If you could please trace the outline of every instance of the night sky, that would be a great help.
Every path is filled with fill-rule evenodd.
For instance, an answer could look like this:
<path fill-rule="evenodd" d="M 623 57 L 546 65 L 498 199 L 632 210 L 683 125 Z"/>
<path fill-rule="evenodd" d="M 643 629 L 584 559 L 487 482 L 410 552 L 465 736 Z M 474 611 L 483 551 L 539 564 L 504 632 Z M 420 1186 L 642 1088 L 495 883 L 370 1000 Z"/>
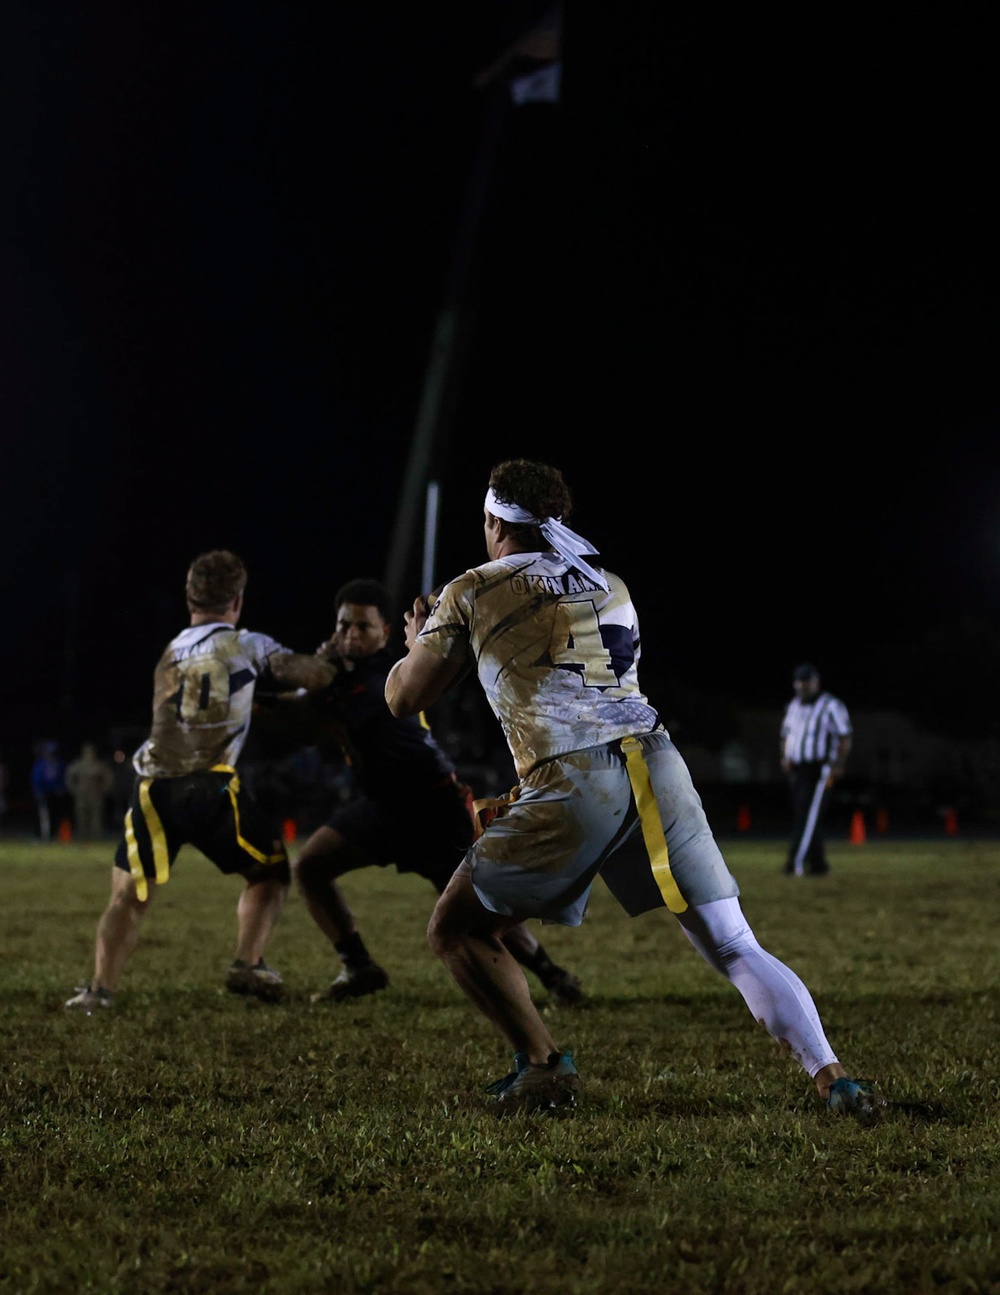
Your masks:
<path fill-rule="evenodd" d="M 848 20 L 828 10 L 799 20 L 640 3 L 603 20 L 596 6 L 568 6 L 560 103 L 511 104 L 502 87 L 473 83 L 543 5 L 261 3 L 64 5 L 41 0 L 5 11 L 3 131 L 6 193 L 0 235 L 6 620 L 0 750 L 16 766 L 36 736 L 59 735 L 67 745 L 148 716 L 152 667 L 165 642 L 186 623 L 182 581 L 189 558 L 206 547 L 234 547 L 251 568 L 244 624 L 310 651 L 332 628 L 334 590 L 353 575 L 386 576 L 440 313 L 454 304 L 460 329 L 440 407 L 432 470 L 442 489 L 437 579 L 484 560 L 480 511 L 490 465 L 517 454 L 558 463 L 577 496 L 573 522 L 629 582 L 643 629 L 643 684 L 668 715 L 694 693 L 721 694 L 739 706 L 782 706 L 796 661 L 816 659 L 829 686 L 854 706 L 911 708 L 927 723 L 993 732 L 1000 699 L 1000 458 L 998 435 L 997 111 L 992 37 L 966 14 Z M 417 593 L 420 565 L 410 561 L 402 593 Z"/>

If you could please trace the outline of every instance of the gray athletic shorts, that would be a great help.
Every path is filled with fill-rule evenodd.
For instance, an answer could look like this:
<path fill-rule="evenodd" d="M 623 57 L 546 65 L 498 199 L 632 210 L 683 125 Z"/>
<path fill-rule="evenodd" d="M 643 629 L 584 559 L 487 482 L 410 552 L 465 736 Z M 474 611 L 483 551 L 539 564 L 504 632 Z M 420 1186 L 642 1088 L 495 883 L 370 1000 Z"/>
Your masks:
<path fill-rule="evenodd" d="M 664 905 L 675 911 L 739 895 L 739 888 L 717 845 L 684 760 L 665 731 L 656 731 L 565 754 L 534 768 L 499 809 L 458 868 L 471 879 L 480 901 L 492 912 L 573 926 L 581 924 L 593 881 L 599 874 L 626 912 L 633 917 Z"/>

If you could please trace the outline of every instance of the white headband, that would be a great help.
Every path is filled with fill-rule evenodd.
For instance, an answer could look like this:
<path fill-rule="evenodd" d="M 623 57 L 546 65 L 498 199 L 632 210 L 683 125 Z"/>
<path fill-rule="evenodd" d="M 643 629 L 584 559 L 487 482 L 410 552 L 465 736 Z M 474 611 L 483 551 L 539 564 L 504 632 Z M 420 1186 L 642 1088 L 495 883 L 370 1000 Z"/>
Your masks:
<path fill-rule="evenodd" d="M 547 541 L 570 565 L 575 567 L 595 581 L 605 591 L 610 590 L 607 578 L 584 560 L 582 554 L 595 554 L 600 552 L 585 539 L 563 524 L 559 518 L 537 519 L 518 505 L 499 501 L 491 486 L 486 493 L 485 507 L 491 514 L 511 522 L 537 526 Z"/>

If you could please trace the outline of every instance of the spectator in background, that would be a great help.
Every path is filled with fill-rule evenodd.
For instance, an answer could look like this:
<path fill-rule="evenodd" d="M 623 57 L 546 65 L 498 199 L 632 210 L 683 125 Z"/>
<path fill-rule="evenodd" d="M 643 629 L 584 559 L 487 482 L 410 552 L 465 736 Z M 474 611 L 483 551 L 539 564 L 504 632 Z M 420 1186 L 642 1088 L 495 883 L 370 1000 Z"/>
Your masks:
<path fill-rule="evenodd" d="M 86 841 L 99 840 L 103 834 L 106 802 L 114 786 L 114 775 L 110 765 L 99 757 L 96 746 L 90 742 L 84 742 L 81 747 L 80 755 L 68 764 L 65 777 L 67 789 L 72 799 L 75 833 L 78 839 Z"/>
<path fill-rule="evenodd" d="M 53 820 L 57 821 L 66 807 L 65 762 L 60 755 L 58 743 L 50 739 L 39 744 L 36 758 L 32 766 L 30 780 L 32 793 L 36 806 L 39 838 L 43 841 L 51 841 Z"/>
<path fill-rule="evenodd" d="M 113 784 L 112 789 L 111 821 L 117 825 L 123 820 L 131 800 L 135 775 L 130 754 L 118 747 L 113 753 L 112 758 Z"/>
<path fill-rule="evenodd" d="M 843 776 L 852 741 L 852 728 L 847 708 L 842 701 L 821 689 L 820 673 L 815 665 L 802 662 L 793 672 L 794 698 L 787 704 L 780 731 L 780 765 L 789 780 L 793 819 L 793 830 L 784 872 L 790 875 L 823 875 L 830 872 L 824 846 L 823 827 L 831 789 Z"/>

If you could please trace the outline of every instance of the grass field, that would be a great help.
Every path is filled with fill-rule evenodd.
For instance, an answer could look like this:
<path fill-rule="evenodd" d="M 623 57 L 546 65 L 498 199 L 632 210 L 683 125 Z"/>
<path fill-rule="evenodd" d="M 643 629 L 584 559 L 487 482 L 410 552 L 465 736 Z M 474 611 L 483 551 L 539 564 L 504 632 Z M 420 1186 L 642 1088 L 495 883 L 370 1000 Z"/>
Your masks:
<path fill-rule="evenodd" d="M 185 852 L 153 906 L 113 1010 L 90 1018 L 63 1012 L 61 1003 L 90 971 L 94 930 L 109 885 L 110 847 L 3 842 L 3 1120 L 0 1132 L 0 1292 L 199 1292 L 591 1295 L 595 1292 L 838 1293 L 1000 1292 L 1000 1110 L 998 1104 L 1000 843 L 948 841 L 831 846 L 832 876 L 813 880 L 779 876 L 780 845 L 724 842 L 758 938 L 811 986 L 830 1038 L 851 1072 L 876 1080 L 891 1103 L 874 1128 L 831 1117 L 815 1098 L 811 1083 L 752 1020 L 738 994 L 700 961 L 666 913 L 627 920 L 599 883 L 582 929 L 546 928 L 545 944 L 585 981 L 589 1002 L 574 1009 L 545 1008 L 560 1044 L 574 1049 L 585 1084 L 579 1109 L 569 1118 L 496 1117 L 482 1088 L 510 1068 L 507 1047 L 467 1005 L 423 943 L 433 893 L 424 882 L 374 870 L 349 877 L 345 886 L 371 948 L 392 976 L 389 991 L 339 1008 L 309 1002 L 335 971 L 329 952 L 293 894 L 267 954 L 288 984 L 287 1002 L 270 1006 L 228 995 L 221 986 L 233 949 L 237 880 L 222 877 L 196 852 Z"/>

